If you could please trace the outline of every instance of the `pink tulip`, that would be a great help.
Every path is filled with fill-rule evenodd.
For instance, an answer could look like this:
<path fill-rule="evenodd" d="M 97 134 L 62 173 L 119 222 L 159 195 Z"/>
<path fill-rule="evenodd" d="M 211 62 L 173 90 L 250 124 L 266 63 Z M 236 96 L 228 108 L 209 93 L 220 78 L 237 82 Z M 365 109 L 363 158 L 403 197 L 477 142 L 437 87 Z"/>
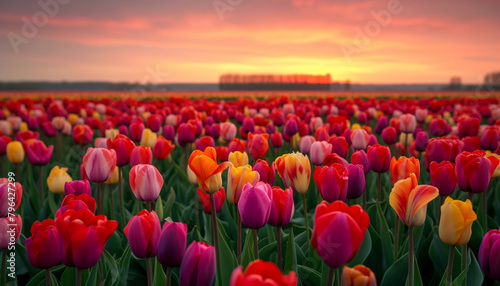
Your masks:
<path fill-rule="evenodd" d="M 153 201 L 157 199 L 159 195 L 164 182 L 163 178 L 157 169 L 153 166 L 149 164 L 138 164 L 133 167 L 130 171 L 129 176 L 129 180 L 130 186 L 136 198 L 142 201 L 149 202 Z"/>
<path fill-rule="evenodd" d="M 83 163 L 86 174 L 89 180 L 98 183 L 107 181 L 111 177 L 116 166 L 117 157 L 115 151 L 102 148 L 95 148 L 89 147 L 83 159 Z"/>

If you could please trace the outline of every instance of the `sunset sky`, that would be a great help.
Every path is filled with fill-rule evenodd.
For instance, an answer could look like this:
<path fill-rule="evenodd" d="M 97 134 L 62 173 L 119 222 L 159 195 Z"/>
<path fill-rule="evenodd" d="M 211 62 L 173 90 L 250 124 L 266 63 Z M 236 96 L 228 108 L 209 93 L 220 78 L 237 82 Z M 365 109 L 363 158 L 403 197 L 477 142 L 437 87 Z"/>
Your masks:
<path fill-rule="evenodd" d="M 500 0 L 451 0 L 441 1 L 419 0 L 336 0 L 150 0 L 146 1 L 128 0 L 87 1 L 67 0 L 40 0 L 40 3 L 51 3 L 48 17 L 37 1 L 29 0 L 2 1 L 0 5 L 0 81 L 39 80 L 95 81 L 164 82 L 217 82 L 221 73 L 283 73 L 331 74 L 333 80 L 361 83 L 447 83 L 452 76 L 460 76 L 465 83 L 480 83 L 486 73 L 500 70 Z M 35 21 L 38 25 L 35 32 L 26 28 Z M 377 15 L 385 15 L 376 23 Z M 346 57 L 346 51 L 353 52 Z"/>

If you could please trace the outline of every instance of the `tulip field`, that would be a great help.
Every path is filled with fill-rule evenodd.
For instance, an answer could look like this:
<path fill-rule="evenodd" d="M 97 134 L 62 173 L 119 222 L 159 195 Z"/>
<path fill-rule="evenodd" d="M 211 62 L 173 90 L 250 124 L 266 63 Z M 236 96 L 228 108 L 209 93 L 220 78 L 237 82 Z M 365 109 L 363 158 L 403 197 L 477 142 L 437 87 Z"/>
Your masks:
<path fill-rule="evenodd" d="M 0 285 L 182 285 L 385 285 L 500 285 L 500 101 L 498 95 L 475 97 L 471 94 L 446 97 L 410 95 L 336 97 L 317 93 L 310 96 L 239 96 L 234 92 L 229 96 L 208 98 L 184 95 L 141 98 L 68 96 L 58 93 L 53 96 L 17 96 L 0 100 L 0 233 L 1 267 Z"/>

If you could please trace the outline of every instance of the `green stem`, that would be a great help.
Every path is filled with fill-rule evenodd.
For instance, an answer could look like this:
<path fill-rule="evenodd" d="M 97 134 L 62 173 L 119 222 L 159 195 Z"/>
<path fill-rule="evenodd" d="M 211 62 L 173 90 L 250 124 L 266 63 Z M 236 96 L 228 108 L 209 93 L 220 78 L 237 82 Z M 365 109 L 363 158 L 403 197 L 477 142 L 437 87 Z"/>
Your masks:
<path fill-rule="evenodd" d="M 111 184 L 109 185 L 110 199 L 110 206 L 111 216 L 112 220 L 115 220 L 114 205 L 114 200 L 113 195 L 114 197 L 113 190 L 113 185 Z"/>
<path fill-rule="evenodd" d="M 362 201 L 363 206 L 363 210 L 366 211 L 367 195 L 367 191 L 366 188 L 363 192 L 363 203 Z"/>
<path fill-rule="evenodd" d="M 405 133 L 405 155 L 408 159 L 409 155 L 409 151 L 408 140 L 408 133 Z"/>
<path fill-rule="evenodd" d="M 49 269 L 45 269 L 45 278 L 46 286 L 52 286 L 51 274 Z"/>
<path fill-rule="evenodd" d="M 1 285 L 4 286 L 6 285 L 6 280 L 7 274 L 6 276 L 7 262 L 7 249 L 5 249 L 3 250 L 2 259 L 2 267 L 1 274 L 2 272 L 1 279 Z"/>
<path fill-rule="evenodd" d="M 236 209 L 237 215 L 237 255 L 238 265 L 241 265 L 241 257 L 242 239 L 242 227 L 241 216 L 238 209 Z"/>
<path fill-rule="evenodd" d="M 215 245 L 216 257 L 217 273 L 219 284 L 223 284 L 221 283 L 222 275 L 222 267 L 220 253 L 219 238 L 217 220 L 217 214 L 215 204 L 214 195 L 210 194 L 211 205 L 212 213 L 211 212 L 212 220 L 212 229 Z"/>
<path fill-rule="evenodd" d="M 277 232 L 277 265 L 280 271 L 282 271 L 282 255 L 281 238 L 281 228 L 279 225 L 276 230 Z"/>
<path fill-rule="evenodd" d="M 302 197 L 304 212 L 305 223 L 306 231 L 307 242 L 310 243 L 309 226 L 307 213 L 307 209 L 305 193 L 302 193 Z"/>
<path fill-rule="evenodd" d="M 119 175 L 118 183 L 119 193 L 119 203 L 120 209 L 121 221 L 122 227 L 125 227 L 125 218 L 124 207 L 124 203 L 122 191 L 122 167 L 118 167 Z"/>
<path fill-rule="evenodd" d="M 453 265 L 453 259 L 454 255 L 455 247 L 454 245 L 450 245 L 448 260 L 447 276 L 446 283 L 447 286 L 451 285 L 452 281 Z"/>
<path fill-rule="evenodd" d="M 408 284 L 409 286 L 413 286 L 414 284 L 414 265 L 413 267 L 414 259 L 413 239 L 413 227 L 410 226 L 409 229 L 409 250 L 408 261 L 409 259 L 408 268 Z"/>
<path fill-rule="evenodd" d="M 488 187 L 481 195 L 482 201 L 481 199 L 482 209 L 482 213 L 481 222 L 482 226 L 485 231 L 485 233 L 488 228 L 487 223 L 487 199 Z"/>
<path fill-rule="evenodd" d="M 61 162 L 62 158 L 62 151 L 63 139 L 62 134 L 63 133 L 59 132 L 57 134 L 57 158 L 59 162 L 59 163 L 63 163 Z"/>
<path fill-rule="evenodd" d="M 394 261 L 397 261 L 398 257 L 399 241 L 399 235 L 400 221 L 399 216 L 396 215 L 395 221 L 396 219 L 395 226 L 395 231 L 394 252 Z"/>
<path fill-rule="evenodd" d="M 152 286 L 153 284 L 153 279 L 152 266 L 151 257 L 147 257 L 146 260 L 147 278 L 147 280 L 148 286 Z"/>
<path fill-rule="evenodd" d="M 77 268 L 76 269 L 76 286 L 81 286 L 82 282 L 82 270 Z"/>
<path fill-rule="evenodd" d="M 101 194 L 100 196 L 101 190 L 100 191 L 101 184 L 99 183 L 97 183 L 96 196 L 97 213 L 98 214 L 102 214 L 101 203 Z"/>
<path fill-rule="evenodd" d="M 378 173 L 378 189 L 377 198 L 377 202 L 380 202 L 381 200 L 382 187 L 381 184 L 381 177 L 382 173 Z"/>
<path fill-rule="evenodd" d="M 151 212 L 151 202 L 149 201 L 147 202 L 146 203 L 146 208 L 148 212 Z"/>
<path fill-rule="evenodd" d="M 195 199 L 195 220 L 197 229 L 200 230 L 200 226 L 199 211 L 199 195 L 196 190 L 196 186 L 194 189 Z"/>
<path fill-rule="evenodd" d="M 39 192 L 40 202 L 41 207 L 43 207 L 44 200 L 43 185 L 43 180 L 42 169 L 42 165 L 38 166 L 39 170 Z"/>
<path fill-rule="evenodd" d="M 253 237 L 254 251 L 254 255 L 255 259 L 259 259 L 258 241 L 258 235 L 257 233 L 258 229 L 253 229 L 252 232 Z"/>
<path fill-rule="evenodd" d="M 333 285 L 334 277 L 334 275 L 335 269 L 331 267 L 329 267 L 327 279 L 327 281 L 326 285 L 329 286 Z"/>
<path fill-rule="evenodd" d="M 166 271 L 166 286 L 170 286 L 171 285 L 172 269 L 172 268 L 167 266 Z"/>
<path fill-rule="evenodd" d="M 463 246 L 462 244 L 461 262 L 461 272 L 465 271 L 468 267 L 467 266 L 467 244 L 464 244 Z M 464 282 L 464 286 L 466 286 L 467 276 L 467 272 L 465 275 Z"/>

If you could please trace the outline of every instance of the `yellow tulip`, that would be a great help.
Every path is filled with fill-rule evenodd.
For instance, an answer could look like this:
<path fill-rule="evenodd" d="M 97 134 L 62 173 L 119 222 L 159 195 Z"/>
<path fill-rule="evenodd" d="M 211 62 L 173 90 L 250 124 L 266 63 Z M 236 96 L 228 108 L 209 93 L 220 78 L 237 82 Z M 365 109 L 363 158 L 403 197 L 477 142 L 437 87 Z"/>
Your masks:
<path fill-rule="evenodd" d="M 357 129 L 361 129 L 361 128 L 360 124 L 356 123 L 352 125 L 351 130 Z"/>
<path fill-rule="evenodd" d="M 232 163 L 235 166 L 233 167 L 238 167 L 248 165 L 248 156 L 246 152 L 242 152 L 237 151 L 233 152 L 230 152 L 228 157 L 228 161 Z"/>
<path fill-rule="evenodd" d="M 286 187 L 290 187 L 293 190 L 300 193 L 306 193 L 309 185 L 311 174 L 311 170 L 309 158 L 305 155 L 299 152 L 295 153 L 282 155 L 275 160 L 277 170 L 279 175 L 282 179 Z"/>
<path fill-rule="evenodd" d="M 111 138 L 109 139 L 114 140 L 117 135 L 119 134 L 119 130 L 117 129 L 106 129 L 105 132 L 105 138 Z"/>
<path fill-rule="evenodd" d="M 155 143 L 157 138 L 157 134 L 151 131 L 151 129 L 147 128 L 146 127 L 143 131 L 141 138 L 140 145 L 146 146 L 147 147 L 154 148 Z"/>
<path fill-rule="evenodd" d="M 499 155 L 488 150 L 487 149 L 485 156 L 483 157 L 487 157 L 492 156 L 494 157 L 500 161 L 500 155 Z M 492 176 L 493 177 L 499 177 L 500 175 L 500 163 L 496 168 Z"/>
<path fill-rule="evenodd" d="M 27 123 L 23 121 L 21 124 L 19 131 L 21 132 L 23 131 L 27 131 L 29 130 L 28 127 Z"/>
<path fill-rule="evenodd" d="M 6 154 L 9 161 L 14 164 L 18 164 L 22 162 L 23 161 L 25 156 L 25 152 L 22 143 L 18 141 L 12 141 L 7 144 L 6 150 Z"/>
<path fill-rule="evenodd" d="M 447 197 L 444 204 L 441 207 L 441 216 L 439 226 L 439 236 L 442 241 L 450 245 L 463 245 L 469 242 L 472 233 L 471 230 L 472 224 L 477 218 L 477 216 L 473 209 L 471 201 L 467 199 L 465 202 Z"/>
<path fill-rule="evenodd" d="M 115 167 L 111 176 L 106 182 L 105 180 L 105 184 L 112 185 L 112 184 L 116 184 L 118 181 L 119 177 L 119 173 L 118 169 L 120 168 Z"/>
<path fill-rule="evenodd" d="M 64 186 L 66 182 L 71 182 L 72 180 L 71 176 L 66 172 L 68 168 L 60 168 L 59 166 L 55 166 L 51 171 L 47 179 L 47 182 L 49 190 L 54 193 L 59 194 L 64 194 Z"/>
<path fill-rule="evenodd" d="M 78 115 L 74 113 L 70 113 L 68 116 L 67 120 L 71 123 L 71 125 L 75 126 L 77 122 L 79 118 L 79 116 Z"/>
<path fill-rule="evenodd" d="M 260 179 L 260 175 L 257 171 L 253 171 L 251 165 L 244 165 L 246 166 L 233 167 L 229 168 L 228 172 L 227 189 L 226 191 L 227 195 L 227 199 L 229 203 L 233 204 L 237 204 L 241 195 L 242 190 L 244 185 L 248 183 L 255 185 Z"/>
<path fill-rule="evenodd" d="M 196 184 L 198 183 L 196 174 L 193 172 L 189 166 L 187 166 L 187 171 L 189 182 L 194 185 L 198 185 Z"/>

